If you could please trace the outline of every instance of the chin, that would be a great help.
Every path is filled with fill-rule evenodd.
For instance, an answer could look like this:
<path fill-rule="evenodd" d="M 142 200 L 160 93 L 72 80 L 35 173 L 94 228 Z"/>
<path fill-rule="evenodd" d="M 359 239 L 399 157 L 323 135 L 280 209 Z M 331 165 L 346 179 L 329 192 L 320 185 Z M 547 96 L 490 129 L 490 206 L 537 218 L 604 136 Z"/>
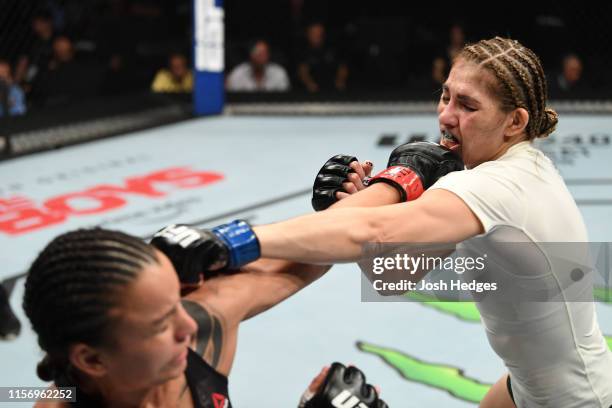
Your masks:
<path fill-rule="evenodd" d="M 171 370 L 163 371 L 165 372 L 161 373 L 154 385 L 161 385 L 173 380 L 177 379 L 183 375 L 186 367 L 178 367 Z"/>
<path fill-rule="evenodd" d="M 162 384 L 167 382 L 178 378 L 183 375 L 185 370 L 187 366 L 186 360 L 180 364 L 176 364 L 171 366 L 167 366 L 164 370 L 160 372 L 156 380 L 156 384 Z"/>
<path fill-rule="evenodd" d="M 169 373 L 172 377 L 172 379 L 181 376 L 184 372 L 187 366 L 187 359 L 185 359 L 181 361 L 181 363 L 175 365 Z"/>

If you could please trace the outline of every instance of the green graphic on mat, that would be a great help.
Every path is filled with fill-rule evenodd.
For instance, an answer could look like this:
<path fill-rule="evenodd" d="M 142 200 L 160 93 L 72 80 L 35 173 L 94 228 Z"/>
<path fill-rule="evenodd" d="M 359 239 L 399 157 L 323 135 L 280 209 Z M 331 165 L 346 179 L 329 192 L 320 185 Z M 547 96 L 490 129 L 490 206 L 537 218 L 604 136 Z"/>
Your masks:
<path fill-rule="evenodd" d="M 418 301 L 425 306 L 433 308 L 443 313 L 451 315 L 468 322 L 480 322 L 480 315 L 477 308 L 473 302 L 446 302 L 436 301 L 434 297 L 424 294 L 416 292 L 409 292 L 405 295 L 413 300 Z M 612 350 L 612 336 L 606 336 L 606 340 L 609 348 Z M 595 290 L 601 289 L 605 290 L 607 289 L 597 288 Z M 612 300 L 608 302 L 612 304 Z M 606 296 L 610 296 L 608 293 Z M 607 291 L 610 292 L 609 288 Z"/>
<path fill-rule="evenodd" d="M 477 380 L 464 375 L 463 370 L 452 366 L 425 362 L 400 351 L 363 342 L 358 342 L 357 347 L 362 351 L 376 355 L 400 373 L 407 380 L 423 384 L 447 392 L 457 398 L 470 402 L 479 403 L 490 388 L 491 384 L 482 383 Z M 404 294 L 409 298 L 435 310 L 455 317 L 467 322 L 480 323 L 480 314 L 474 302 L 444 302 L 433 296 L 414 291 Z M 595 300 L 612 304 L 612 289 L 598 287 L 594 289 Z M 612 336 L 605 336 L 607 344 L 612 351 Z"/>
<path fill-rule="evenodd" d="M 595 300 L 600 302 L 612 304 L 612 290 L 611 288 L 603 287 L 595 287 L 593 292 Z"/>
<path fill-rule="evenodd" d="M 452 315 L 462 320 L 473 322 L 480 322 L 480 315 L 478 310 L 474 303 L 475 302 L 445 302 L 437 300 L 437 298 L 432 296 L 414 291 L 406 292 L 406 296 L 412 300 L 420 302 L 426 306 L 433 308 L 443 313 Z"/>
<path fill-rule="evenodd" d="M 475 379 L 466 376 L 461 369 L 451 366 L 426 362 L 402 352 L 387 348 L 363 342 L 358 342 L 357 347 L 361 350 L 378 356 L 408 380 L 430 386 L 447 392 L 457 398 L 470 402 L 478 403 L 485 395 L 491 386 L 491 384 L 482 383 Z"/>
<path fill-rule="evenodd" d="M 417 301 L 444 313 L 452 315 L 462 320 L 474 322 L 480 322 L 480 314 L 473 302 L 447 302 L 441 301 L 436 297 L 414 291 L 405 293 L 405 295 L 412 300 Z M 595 301 L 612 304 L 612 289 L 605 287 L 595 287 L 593 293 Z"/>
<path fill-rule="evenodd" d="M 379 357 L 402 375 L 407 380 L 426 385 L 447 392 L 457 398 L 470 402 L 476 403 L 480 402 L 489 389 L 491 384 L 482 383 L 477 380 L 464 375 L 463 370 L 452 366 L 425 362 L 407 354 L 399 351 L 384 347 L 378 346 L 364 342 L 358 342 L 357 347 L 362 351 L 373 354 Z M 606 336 L 608 346 L 612 351 L 612 337 Z"/>

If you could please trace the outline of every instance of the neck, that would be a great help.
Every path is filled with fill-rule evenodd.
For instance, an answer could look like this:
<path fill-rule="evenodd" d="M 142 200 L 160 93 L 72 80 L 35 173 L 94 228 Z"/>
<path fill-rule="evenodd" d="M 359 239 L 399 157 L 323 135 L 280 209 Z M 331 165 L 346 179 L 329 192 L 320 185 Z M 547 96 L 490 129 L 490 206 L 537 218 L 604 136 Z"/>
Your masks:
<path fill-rule="evenodd" d="M 263 77 L 265 67 L 261 65 L 252 65 L 252 70 L 255 77 L 259 79 L 259 78 Z"/>
<path fill-rule="evenodd" d="M 490 161 L 496 160 L 503 156 L 511 147 L 522 142 L 527 141 L 527 137 L 518 137 L 520 138 L 515 138 L 515 139 L 503 144 L 498 151 L 493 157 Z"/>
<path fill-rule="evenodd" d="M 466 165 L 467 169 L 472 169 L 476 167 L 485 162 L 493 161 L 497 160 L 503 156 L 513 146 L 520 143 L 528 140 L 526 136 L 520 137 L 507 142 L 501 145 L 494 155 L 489 159 L 472 164 Z"/>

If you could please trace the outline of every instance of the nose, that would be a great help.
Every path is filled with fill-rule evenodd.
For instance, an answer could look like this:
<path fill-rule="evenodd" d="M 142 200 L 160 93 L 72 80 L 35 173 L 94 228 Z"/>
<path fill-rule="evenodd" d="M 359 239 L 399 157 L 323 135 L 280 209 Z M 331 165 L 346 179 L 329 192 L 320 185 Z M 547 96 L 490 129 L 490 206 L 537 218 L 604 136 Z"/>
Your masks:
<path fill-rule="evenodd" d="M 437 108 L 439 123 L 440 125 L 447 129 L 452 129 L 458 125 L 458 119 L 453 101 L 446 103 L 440 101 Z"/>
<path fill-rule="evenodd" d="M 181 304 L 178 316 L 178 321 L 176 325 L 175 335 L 177 341 L 182 342 L 186 340 L 186 338 L 190 337 L 197 331 L 198 327 L 196 322 L 186 311 Z"/>

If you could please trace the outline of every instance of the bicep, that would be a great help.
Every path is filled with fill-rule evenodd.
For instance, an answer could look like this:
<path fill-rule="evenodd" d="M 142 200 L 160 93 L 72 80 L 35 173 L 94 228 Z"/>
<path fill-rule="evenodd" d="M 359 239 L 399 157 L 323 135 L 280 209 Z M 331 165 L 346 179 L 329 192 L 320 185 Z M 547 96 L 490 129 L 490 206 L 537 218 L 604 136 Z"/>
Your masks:
<path fill-rule="evenodd" d="M 216 277 L 207 282 L 204 286 L 209 285 L 214 288 L 215 295 L 208 297 L 208 302 L 214 304 L 218 310 L 222 310 L 228 325 L 237 325 L 242 321 L 258 314 L 276 305 L 294 294 L 324 274 L 331 267 L 326 265 L 316 265 L 290 262 L 285 260 L 261 259 L 243 267 L 238 273 Z"/>
<path fill-rule="evenodd" d="M 248 302 L 245 306 L 244 320 L 254 316 L 280 303 L 319 278 L 329 270 L 331 266 L 327 265 L 317 265 L 298 263 L 282 260 L 262 259 L 243 267 L 245 278 L 250 281 L 244 287 L 248 289 L 247 297 Z"/>
<path fill-rule="evenodd" d="M 466 203 L 457 195 L 447 190 L 435 189 L 426 192 L 417 200 L 411 202 L 376 208 L 381 217 L 382 242 L 457 243 L 484 232 L 483 226 L 478 218 Z"/>
<path fill-rule="evenodd" d="M 182 304 L 187 313 L 194 319 L 198 327 L 191 344 L 191 348 L 204 358 L 206 362 L 223 374 L 229 373 L 236 349 L 238 327 L 241 321 L 262 312 L 284 300 L 325 273 L 330 267 L 322 266 L 299 264 L 276 260 L 261 260 L 248 266 L 241 272 L 230 275 L 223 275 L 208 280 L 199 288 L 182 299 Z"/>

